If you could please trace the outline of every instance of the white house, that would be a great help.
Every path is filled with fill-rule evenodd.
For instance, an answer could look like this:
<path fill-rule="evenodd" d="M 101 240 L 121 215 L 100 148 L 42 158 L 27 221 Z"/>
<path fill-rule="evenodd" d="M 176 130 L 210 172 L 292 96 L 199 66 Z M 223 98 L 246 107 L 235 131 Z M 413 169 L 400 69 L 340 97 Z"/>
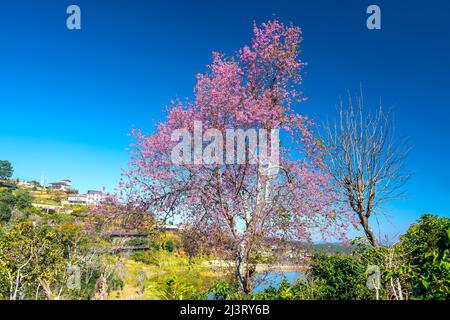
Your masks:
<path fill-rule="evenodd" d="M 48 189 L 66 191 L 70 190 L 71 186 L 72 185 L 71 180 L 66 179 L 62 180 L 49 183 Z"/>
<path fill-rule="evenodd" d="M 70 194 L 68 197 L 67 202 L 70 204 L 80 204 L 85 205 L 87 201 L 87 195 L 85 194 Z"/>
<path fill-rule="evenodd" d="M 89 190 L 87 193 L 86 198 L 86 205 L 93 205 L 95 206 L 99 204 L 103 199 L 103 193 L 100 191 L 93 190 Z"/>
<path fill-rule="evenodd" d="M 161 231 L 174 232 L 179 232 L 183 230 L 183 227 L 180 225 L 159 225 L 155 227 L 157 228 L 156 229 Z"/>

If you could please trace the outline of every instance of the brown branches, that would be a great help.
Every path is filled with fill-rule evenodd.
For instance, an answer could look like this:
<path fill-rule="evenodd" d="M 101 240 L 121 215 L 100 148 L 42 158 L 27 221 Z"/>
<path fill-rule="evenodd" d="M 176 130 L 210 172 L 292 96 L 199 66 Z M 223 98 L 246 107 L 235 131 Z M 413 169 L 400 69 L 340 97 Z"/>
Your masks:
<path fill-rule="evenodd" d="M 364 111 L 362 93 L 357 99 L 357 106 L 354 108 L 351 96 L 346 107 L 341 100 L 339 107 L 339 118 L 332 124 L 327 123 L 325 127 L 324 141 L 327 145 L 328 167 L 332 176 L 339 186 L 351 209 L 356 213 L 368 239 L 373 246 L 379 246 L 379 242 L 369 224 L 369 219 L 379 205 L 388 201 L 402 196 L 401 188 L 409 178 L 409 174 L 404 172 L 405 160 L 409 153 L 410 149 L 405 139 L 398 139 L 395 133 L 394 118 L 391 112 L 385 113 L 380 105 L 373 113 Z"/>

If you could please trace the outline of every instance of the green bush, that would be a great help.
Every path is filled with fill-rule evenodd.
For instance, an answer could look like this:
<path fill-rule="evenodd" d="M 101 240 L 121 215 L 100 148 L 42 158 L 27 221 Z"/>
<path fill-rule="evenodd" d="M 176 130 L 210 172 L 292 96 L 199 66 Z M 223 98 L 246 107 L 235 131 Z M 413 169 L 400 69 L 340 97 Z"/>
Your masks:
<path fill-rule="evenodd" d="M 262 292 L 252 294 L 252 298 L 259 300 L 315 300 L 324 299 L 326 292 L 325 280 L 321 279 L 315 279 L 311 277 L 308 279 L 299 279 L 297 283 L 291 285 L 287 280 L 283 280 L 277 288 L 272 286 L 268 288 Z"/>
<path fill-rule="evenodd" d="M 340 255 L 329 256 L 322 254 L 315 254 L 312 260 L 311 270 L 308 272 L 307 277 L 310 281 L 316 281 L 322 290 L 318 290 L 319 295 L 315 298 L 322 300 L 349 300 L 374 299 L 374 294 L 366 285 L 367 280 L 366 269 L 367 266 L 359 259 L 351 256 L 338 256 Z"/>
<path fill-rule="evenodd" d="M 166 300 L 203 300 L 207 298 L 207 293 L 196 290 L 195 287 L 184 281 L 174 276 L 172 276 L 161 286 L 160 291 L 161 296 Z"/>
<path fill-rule="evenodd" d="M 401 245 L 404 251 L 408 253 L 406 261 L 411 271 L 409 276 L 413 290 L 413 295 L 418 298 L 427 299 L 450 300 L 450 218 L 441 218 L 430 214 L 426 214 L 421 217 L 417 223 L 411 225 L 406 234 L 401 237 Z"/>
<path fill-rule="evenodd" d="M 392 245 L 375 248 L 362 241 L 357 241 L 355 252 L 363 263 L 376 265 L 380 267 L 383 285 L 381 289 L 382 298 L 393 299 L 399 299 L 400 290 L 404 299 L 450 299 L 450 219 L 427 214 L 421 217 L 417 222 L 411 225 L 405 234 L 400 237 L 400 241 Z"/>
<path fill-rule="evenodd" d="M 172 240 L 168 240 L 163 243 L 163 249 L 169 252 L 173 252 L 175 248 L 175 245 L 173 241 Z"/>
<path fill-rule="evenodd" d="M 131 253 L 131 257 L 133 260 L 145 263 L 151 265 L 159 266 L 159 260 L 156 254 L 151 250 L 138 250 L 140 251 L 135 251 Z"/>
<path fill-rule="evenodd" d="M 11 219 L 13 210 L 17 209 L 26 214 L 31 206 L 31 196 L 27 190 L 19 189 L 15 190 L 9 189 L 0 190 L 0 222 L 9 222 Z"/>
<path fill-rule="evenodd" d="M 127 241 L 126 241 L 125 245 L 128 246 L 143 246 L 148 245 L 148 239 L 146 238 L 134 238 Z"/>
<path fill-rule="evenodd" d="M 212 299 L 217 300 L 225 300 L 240 299 L 239 294 L 238 285 L 239 284 L 235 283 L 230 284 L 229 282 L 222 280 L 221 280 L 217 282 L 208 290 L 208 295 L 212 295 Z"/>
<path fill-rule="evenodd" d="M 23 189 L 19 189 L 14 193 L 15 199 L 15 206 L 20 210 L 31 207 L 32 199 L 28 191 Z"/>
<path fill-rule="evenodd" d="M 108 290 L 110 291 L 112 290 L 119 291 L 123 290 L 125 283 L 123 280 L 115 277 L 112 277 L 108 279 Z"/>
<path fill-rule="evenodd" d="M 7 222 L 11 219 L 12 213 L 11 207 L 4 203 L 0 202 L 0 222 Z"/>

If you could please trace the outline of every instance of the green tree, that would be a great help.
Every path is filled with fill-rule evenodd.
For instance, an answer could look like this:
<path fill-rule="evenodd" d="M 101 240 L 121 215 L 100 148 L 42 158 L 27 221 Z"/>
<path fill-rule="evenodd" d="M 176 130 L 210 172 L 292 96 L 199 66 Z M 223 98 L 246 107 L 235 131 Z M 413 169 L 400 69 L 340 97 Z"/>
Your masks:
<path fill-rule="evenodd" d="M 0 223 L 3 222 L 7 222 L 10 220 L 13 208 L 14 208 L 16 201 L 16 199 L 13 193 L 10 189 L 6 189 L 4 190 L 0 190 Z"/>
<path fill-rule="evenodd" d="M 11 177 L 12 177 L 13 172 L 13 168 L 10 162 L 6 160 L 0 160 L 0 178 L 3 179 L 8 179 Z"/>
<path fill-rule="evenodd" d="M 30 207 L 32 203 L 32 199 L 30 194 L 27 190 L 23 189 L 19 189 L 14 193 L 15 199 L 15 205 L 17 209 L 22 210 Z"/>
<path fill-rule="evenodd" d="M 11 218 L 13 209 L 17 209 L 23 212 L 23 210 L 31 207 L 32 199 L 28 191 L 23 189 L 20 189 L 13 191 L 10 189 L 0 190 L 0 222 L 9 222 Z"/>
<path fill-rule="evenodd" d="M 377 265 L 381 270 L 381 276 L 383 284 L 382 292 L 383 298 L 400 300 L 413 298 L 418 299 L 450 299 L 450 218 L 442 218 L 429 214 L 425 214 L 417 222 L 411 225 L 405 234 L 400 237 L 400 241 L 392 245 L 374 248 L 363 242 L 357 242 L 355 253 L 365 265 Z"/>
<path fill-rule="evenodd" d="M 360 259 L 350 256 L 343 256 L 339 255 L 329 256 L 319 253 L 314 255 L 311 268 L 307 275 L 309 281 L 313 280 L 319 283 L 322 288 L 317 299 L 332 300 L 350 300 L 371 299 L 375 298 L 374 294 L 366 285 L 367 279 L 366 270 L 366 266 Z"/>
<path fill-rule="evenodd" d="M 401 244 L 404 251 L 408 253 L 407 258 L 407 263 L 411 271 L 410 276 L 414 296 L 424 299 L 450 299 L 450 218 L 442 218 L 429 214 L 425 214 L 419 219 L 417 223 L 411 225 L 406 234 L 401 237 Z"/>
<path fill-rule="evenodd" d="M 21 221 L 13 226 L 10 230 L 0 236 L 0 282 L 6 284 L 7 292 L 3 292 L 4 297 L 12 300 L 38 297 L 40 288 L 43 288 L 47 298 L 52 299 L 52 294 L 50 290 L 52 283 L 60 281 L 61 277 L 65 276 L 66 263 L 64 259 L 64 252 L 63 248 L 57 240 L 56 233 L 48 228 L 36 228 L 30 221 Z"/>

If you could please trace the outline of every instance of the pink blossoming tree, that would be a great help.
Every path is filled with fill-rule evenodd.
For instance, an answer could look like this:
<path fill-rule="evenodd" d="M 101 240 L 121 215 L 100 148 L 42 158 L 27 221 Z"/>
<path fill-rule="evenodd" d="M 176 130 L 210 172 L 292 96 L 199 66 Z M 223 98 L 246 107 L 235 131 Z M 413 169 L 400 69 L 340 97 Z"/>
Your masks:
<path fill-rule="evenodd" d="M 343 236 L 349 218 L 336 204 L 338 200 L 324 166 L 322 144 L 314 137 L 310 120 L 294 111 L 293 105 L 303 100 L 300 88 L 304 64 L 299 58 L 301 38 L 301 30 L 291 25 L 287 26 L 275 20 L 254 27 L 254 36 L 250 46 L 245 46 L 230 58 L 220 53 L 213 53 L 213 60 L 206 73 L 197 75 L 194 101 L 187 102 L 173 101 L 165 121 L 159 124 L 155 133 L 148 135 L 136 130 L 132 132 L 135 139 L 132 150 L 130 165 L 121 184 L 122 196 L 140 206 L 144 205 L 158 217 L 163 219 L 173 215 L 179 215 L 187 226 L 196 230 L 214 230 L 226 235 L 230 256 L 235 264 L 235 275 L 243 293 L 252 292 L 256 263 L 254 257 L 269 241 L 294 240 L 307 240 L 313 233 L 325 236 Z M 282 143 L 277 160 L 277 171 L 273 171 L 270 154 L 259 151 L 254 155 L 246 145 L 246 159 L 257 158 L 256 162 L 247 161 L 242 164 L 220 162 L 209 164 L 189 162 L 174 164 L 172 157 L 173 149 L 180 141 L 173 141 L 172 133 L 178 129 L 194 130 L 194 121 L 201 121 L 203 133 L 210 129 L 223 133 L 230 128 L 247 130 L 252 129 L 279 130 Z M 268 135 L 266 144 L 270 145 L 274 138 Z M 204 147 L 215 141 L 203 141 Z"/>

